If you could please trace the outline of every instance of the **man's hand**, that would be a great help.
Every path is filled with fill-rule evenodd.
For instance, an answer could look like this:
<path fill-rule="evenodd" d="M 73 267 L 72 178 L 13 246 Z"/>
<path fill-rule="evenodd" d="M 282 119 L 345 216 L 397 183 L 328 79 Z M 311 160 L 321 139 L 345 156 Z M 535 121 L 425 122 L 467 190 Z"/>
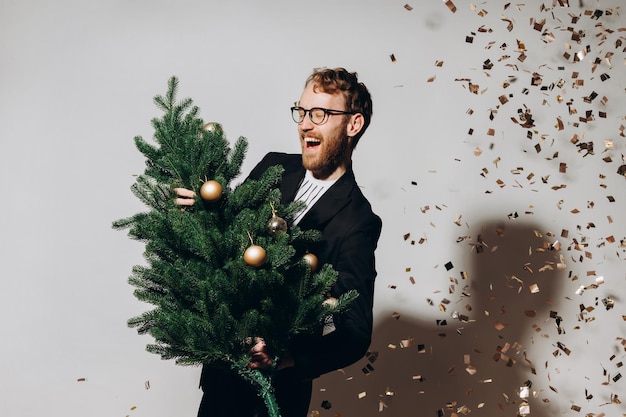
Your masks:
<path fill-rule="evenodd" d="M 257 337 L 255 340 L 255 344 L 250 351 L 250 358 L 249 367 L 252 369 L 258 369 L 262 370 L 271 368 L 273 364 L 273 360 L 267 352 L 267 347 L 263 338 Z M 287 354 L 282 357 L 279 361 L 276 369 L 279 370 L 285 368 L 294 366 L 293 359 Z"/>
<path fill-rule="evenodd" d="M 195 203 L 195 198 L 196 194 L 192 191 L 184 188 L 175 188 L 174 191 L 176 192 L 177 198 L 175 198 L 175 204 L 181 206 L 193 206 Z"/>
<path fill-rule="evenodd" d="M 249 367 L 252 369 L 269 369 L 273 364 L 273 360 L 268 354 L 266 350 L 266 344 L 263 338 L 257 337 L 255 340 L 255 345 L 251 348 L 250 352 L 250 356 Z"/>

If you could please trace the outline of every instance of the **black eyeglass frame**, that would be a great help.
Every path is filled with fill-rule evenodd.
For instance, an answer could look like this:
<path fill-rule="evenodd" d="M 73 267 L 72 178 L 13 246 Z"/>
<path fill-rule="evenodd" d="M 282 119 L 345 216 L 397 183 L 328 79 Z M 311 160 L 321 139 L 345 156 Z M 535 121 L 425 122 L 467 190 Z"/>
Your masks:
<path fill-rule="evenodd" d="M 318 107 L 314 107 L 310 109 L 306 109 L 300 106 L 291 107 L 292 118 L 295 122 L 299 124 L 303 122 L 306 117 L 307 113 L 311 122 L 316 125 L 321 125 L 325 123 L 328 119 L 328 115 L 351 115 L 358 114 L 355 112 L 343 111 Z M 322 110 L 324 114 L 323 119 L 319 122 L 315 122 L 313 119 L 312 112 L 317 110 Z M 300 111 L 304 112 L 300 117 Z"/>

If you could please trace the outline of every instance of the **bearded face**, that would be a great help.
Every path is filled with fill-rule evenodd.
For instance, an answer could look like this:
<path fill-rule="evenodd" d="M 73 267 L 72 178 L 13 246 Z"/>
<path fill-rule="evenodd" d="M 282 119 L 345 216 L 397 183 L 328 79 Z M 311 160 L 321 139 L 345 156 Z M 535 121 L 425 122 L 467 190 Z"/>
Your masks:
<path fill-rule="evenodd" d="M 339 128 L 332 132 L 326 134 L 318 133 L 300 133 L 301 137 L 303 165 L 306 169 L 311 171 L 317 179 L 335 179 L 331 177 L 336 173 L 340 175 L 344 172 L 350 157 L 350 142 L 345 132 L 345 120 Z"/>
<path fill-rule="evenodd" d="M 298 129 L 302 151 L 302 158 L 304 167 L 312 172 L 317 179 L 337 179 L 345 172 L 350 161 L 351 155 L 351 139 L 348 135 L 348 126 L 351 115 L 339 114 L 327 114 L 326 120 L 320 124 L 313 124 L 307 112 L 302 122 L 298 124 Z M 345 111 L 345 98 L 340 94 L 330 94 L 317 90 L 310 84 L 305 88 L 298 105 L 306 109 L 317 108 Z"/>

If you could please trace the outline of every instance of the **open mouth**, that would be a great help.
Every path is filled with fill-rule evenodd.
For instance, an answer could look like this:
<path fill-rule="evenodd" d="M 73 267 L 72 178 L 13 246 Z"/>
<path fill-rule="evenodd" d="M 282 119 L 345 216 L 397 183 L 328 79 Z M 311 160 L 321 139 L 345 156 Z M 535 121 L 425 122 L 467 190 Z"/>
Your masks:
<path fill-rule="evenodd" d="M 305 138 L 305 143 L 307 148 L 313 148 L 319 146 L 321 143 L 321 141 L 317 139 L 311 138 Z"/>

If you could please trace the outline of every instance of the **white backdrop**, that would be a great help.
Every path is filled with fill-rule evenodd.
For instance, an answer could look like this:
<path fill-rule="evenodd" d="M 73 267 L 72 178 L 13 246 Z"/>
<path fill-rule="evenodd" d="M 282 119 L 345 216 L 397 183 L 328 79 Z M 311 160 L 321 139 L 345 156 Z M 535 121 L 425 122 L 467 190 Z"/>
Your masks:
<path fill-rule="evenodd" d="M 205 120 L 220 121 L 231 140 L 244 135 L 250 144 L 243 175 L 269 150 L 298 152 L 296 130 L 288 111 L 314 66 L 343 66 L 359 73 L 374 97 L 374 119 L 354 156 L 357 179 L 385 224 L 377 256 L 376 329 L 370 359 L 316 380 L 311 410 L 321 416 L 444 415 L 512 416 L 520 410 L 519 387 L 530 384 L 530 416 L 625 414 L 623 366 L 626 332 L 624 300 L 626 180 L 617 170 L 624 164 L 626 19 L 617 0 L 560 0 L 505 2 L 359 0 L 321 1 L 210 1 L 0 0 L 0 234 L 0 333 L 0 414 L 4 416 L 195 416 L 200 398 L 198 368 L 180 368 L 144 351 L 148 339 L 127 328 L 125 320 L 148 309 L 134 298 L 127 280 L 132 265 L 142 262 L 142 245 L 111 229 L 111 222 L 144 209 L 128 189 L 144 165 L 131 140 L 136 135 L 151 138 L 150 118 L 159 116 L 151 97 L 165 92 L 169 76 L 180 78 L 180 97 L 193 97 Z"/>

